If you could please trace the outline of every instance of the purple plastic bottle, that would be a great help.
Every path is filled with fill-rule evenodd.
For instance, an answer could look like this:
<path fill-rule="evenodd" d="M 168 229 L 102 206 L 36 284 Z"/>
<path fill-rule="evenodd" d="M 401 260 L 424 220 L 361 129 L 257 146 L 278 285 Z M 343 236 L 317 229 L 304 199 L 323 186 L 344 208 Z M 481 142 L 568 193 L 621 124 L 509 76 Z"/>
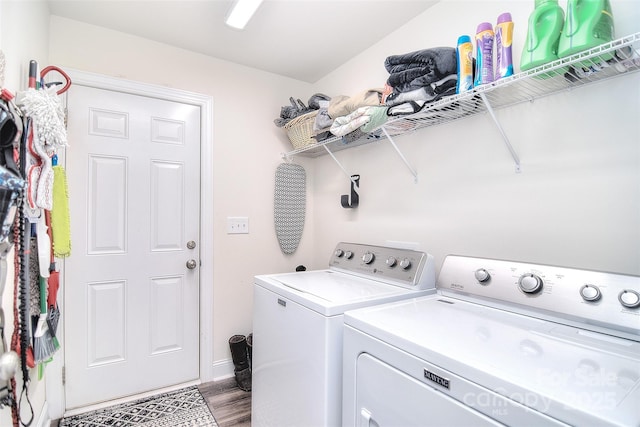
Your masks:
<path fill-rule="evenodd" d="M 498 18 L 495 30 L 496 56 L 495 80 L 512 75 L 514 71 L 513 70 L 512 52 L 513 30 L 514 23 L 513 22 L 510 13 L 502 13 Z"/>
<path fill-rule="evenodd" d="M 477 86 L 493 82 L 493 50 L 494 36 L 493 27 L 489 22 L 484 22 L 478 25 L 475 38 L 476 42 L 476 76 L 474 82 L 474 86 Z"/>

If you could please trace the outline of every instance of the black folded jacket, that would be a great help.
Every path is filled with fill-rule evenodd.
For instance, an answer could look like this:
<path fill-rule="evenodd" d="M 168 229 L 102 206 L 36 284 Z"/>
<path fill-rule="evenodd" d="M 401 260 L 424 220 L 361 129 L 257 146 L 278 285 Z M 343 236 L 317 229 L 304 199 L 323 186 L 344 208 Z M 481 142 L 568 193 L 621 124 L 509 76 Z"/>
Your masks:
<path fill-rule="evenodd" d="M 417 78 L 420 78 L 428 74 L 431 68 L 424 66 L 419 66 L 417 67 L 407 68 L 407 69 L 389 74 L 387 84 L 393 87 L 405 84 L 412 81 Z"/>
<path fill-rule="evenodd" d="M 389 73 L 403 70 L 402 64 L 412 64 L 415 66 L 425 65 L 436 69 L 441 73 L 448 73 L 452 68 L 455 72 L 456 66 L 456 55 L 455 48 L 449 47 L 440 47 L 416 51 L 404 54 L 388 56 L 385 60 L 385 67 Z M 394 66 L 401 66 L 399 70 L 394 70 Z"/>
<path fill-rule="evenodd" d="M 411 52 L 406 54 L 389 56 L 385 61 L 385 67 L 390 74 L 387 83 L 392 87 L 407 91 L 439 81 L 450 75 L 457 73 L 457 61 L 455 48 L 447 47 L 439 47 Z"/>

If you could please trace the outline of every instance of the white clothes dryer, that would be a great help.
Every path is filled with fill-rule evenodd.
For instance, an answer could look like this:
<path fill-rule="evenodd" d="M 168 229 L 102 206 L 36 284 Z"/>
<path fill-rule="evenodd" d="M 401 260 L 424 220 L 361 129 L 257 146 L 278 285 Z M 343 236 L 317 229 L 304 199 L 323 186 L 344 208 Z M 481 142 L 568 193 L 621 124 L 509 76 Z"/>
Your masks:
<path fill-rule="evenodd" d="M 517 262 L 455 256 L 448 256 L 444 261 L 437 283 L 437 293 L 429 296 L 351 311 L 345 314 L 343 406 L 343 426 L 409 427 L 450 426 L 640 426 L 640 277 Z"/>
<path fill-rule="evenodd" d="M 330 260 L 328 269 L 312 271 L 256 276 L 254 288 L 252 384 L 252 426 L 293 427 L 335 427 L 341 424 L 343 313 L 347 310 L 422 296 L 435 292 L 435 273 L 433 256 L 420 251 L 342 242 L 338 244 Z"/>

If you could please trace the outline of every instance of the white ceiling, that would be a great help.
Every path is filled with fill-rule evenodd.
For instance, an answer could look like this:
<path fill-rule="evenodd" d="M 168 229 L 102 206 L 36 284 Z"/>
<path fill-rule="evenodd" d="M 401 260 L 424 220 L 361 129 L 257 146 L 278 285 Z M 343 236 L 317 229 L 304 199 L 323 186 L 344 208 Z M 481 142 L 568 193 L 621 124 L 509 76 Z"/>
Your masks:
<path fill-rule="evenodd" d="M 51 14 L 131 34 L 236 63 L 312 83 L 329 73 L 363 50 L 371 46 L 437 2 L 430 0 L 265 0 L 243 31 L 224 25 L 224 19 L 234 0 L 48 0 Z"/>

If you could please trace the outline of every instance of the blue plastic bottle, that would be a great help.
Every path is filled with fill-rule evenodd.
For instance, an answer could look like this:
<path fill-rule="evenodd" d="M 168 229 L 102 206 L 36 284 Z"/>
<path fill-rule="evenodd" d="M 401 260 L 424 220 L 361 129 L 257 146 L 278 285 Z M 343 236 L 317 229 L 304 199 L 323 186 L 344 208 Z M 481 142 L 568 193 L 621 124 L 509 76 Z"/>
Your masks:
<path fill-rule="evenodd" d="M 472 90 L 474 85 L 473 78 L 473 45 L 470 36 L 464 35 L 458 38 L 456 51 L 457 55 L 457 80 L 456 93 L 463 93 Z"/>
<path fill-rule="evenodd" d="M 476 42 L 476 72 L 474 86 L 477 86 L 493 82 L 493 52 L 494 34 L 492 25 L 486 21 L 478 25 L 475 38 Z"/>

